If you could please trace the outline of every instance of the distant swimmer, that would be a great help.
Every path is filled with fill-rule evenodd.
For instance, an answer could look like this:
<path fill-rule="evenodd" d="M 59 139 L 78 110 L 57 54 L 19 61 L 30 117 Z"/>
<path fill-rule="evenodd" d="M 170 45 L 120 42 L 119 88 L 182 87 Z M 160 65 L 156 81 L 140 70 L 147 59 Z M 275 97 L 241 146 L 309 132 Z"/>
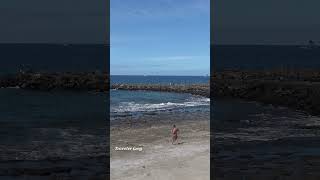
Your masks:
<path fill-rule="evenodd" d="M 172 135 L 172 144 L 173 144 L 177 141 L 179 129 L 175 127 L 177 126 L 175 125 L 173 125 L 173 127 L 171 131 Z"/>

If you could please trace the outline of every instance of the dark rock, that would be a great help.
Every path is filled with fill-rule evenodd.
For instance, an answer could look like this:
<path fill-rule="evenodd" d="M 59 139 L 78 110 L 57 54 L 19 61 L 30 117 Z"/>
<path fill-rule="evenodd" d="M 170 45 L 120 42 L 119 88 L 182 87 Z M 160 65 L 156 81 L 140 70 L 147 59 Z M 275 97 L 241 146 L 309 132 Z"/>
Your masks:
<path fill-rule="evenodd" d="M 194 95 L 198 95 L 208 97 L 210 97 L 210 89 L 209 84 L 201 84 L 181 85 L 169 85 L 151 84 L 114 84 L 110 87 L 113 89 L 126 90 L 142 90 L 155 91 L 168 92 L 185 93 L 189 93 Z"/>
<path fill-rule="evenodd" d="M 24 73 L 20 73 L 15 75 L 10 76 L 0 77 L 0 87 L 4 88 L 13 87 L 19 87 L 23 89 L 42 90 L 46 91 L 56 89 L 80 90 L 88 90 L 105 91 L 109 91 L 109 77 L 107 74 L 83 73 Z"/>

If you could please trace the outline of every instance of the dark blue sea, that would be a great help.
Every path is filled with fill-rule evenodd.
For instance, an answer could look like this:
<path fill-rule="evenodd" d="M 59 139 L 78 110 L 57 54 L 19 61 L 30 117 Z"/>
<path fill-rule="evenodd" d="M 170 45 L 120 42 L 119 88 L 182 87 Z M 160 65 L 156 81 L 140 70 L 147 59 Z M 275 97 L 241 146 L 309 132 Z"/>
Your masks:
<path fill-rule="evenodd" d="M 0 44 L 0 74 L 9 74 L 17 72 L 20 68 L 24 68 L 30 70 L 36 71 L 51 72 L 93 72 L 97 70 L 105 73 L 108 69 L 109 51 L 109 46 L 102 44 Z"/>
<path fill-rule="evenodd" d="M 0 123 L 1 127 L 0 134 L 0 160 L 4 161 L 9 160 L 39 160 L 55 158 L 64 159 L 84 158 L 98 156 L 104 156 L 107 146 L 106 126 L 109 119 L 107 112 L 108 96 L 102 93 L 62 91 L 50 92 L 44 91 L 42 92 L 11 88 L 7 89 L 0 89 Z"/>
<path fill-rule="evenodd" d="M 17 72 L 18 69 L 23 66 L 23 65 L 36 71 L 93 71 L 97 70 L 102 71 L 106 71 L 109 67 L 108 59 L 109 55 L 109 46 L 101 44 L 0 44 L 0 74 Z M 226 68 L 249 69 L 264 69 L 281 67 L 300 68 L 320 68 L 320 63 L 319 59 L 320 53 L 320 47 L 310 48 L 303 45 L 213 45 L 211 48 L 211 55 L 217 70 L 221 70 Z M 195 80 L 191 77 L 188 77 L 187 82 Z M 137 81 L 136 77 L 132 77 L 134 81 Z M 128 81 L 133 81 L 129 76 Z M 117 81 L 117 77 L 113 80 Z M 154 79 L 151 81 L 155 81 L 158 79 Z"/>
<path fill-rule="evenodd" d="M 0 134 L 0 161 L 13 160 L 41 160 L 53 158 L 66 159 L 85 158 L 97 156 L 105 156 L 107 145 L 106 127 L 109 117 L 107 113 L 108 106 L 108 95 L 104 93 L 67 91 L 38 91 L 26 90 L 15 88 L 4 88 L 0 90 L 0 123 L 1 127 Z M 79 44 L 75 45 L 63 44 L 0 44 L 0 76 L 15 73 L 21 68 L 28 70 L 46 72 L 89 72 L 98 71 L 103 72 L 107 71 L 108 59 L 108 47 L 104 45 L 93 45 Z"/>
<path fill-rule="evenodd" d="M 320 46 L 311 47 L 302 45 L 290 45 L 292 46 L 284 45 L 218 45 L 216 46 L 211 46 L 211 54 L 213 62 L 212 62 L 216 70 L 231 69 L 257 69 L 264 70 L 262 69 L 285 68 L 313 68 L 320 69 L 320 63 L 319 59 L 320 55 Z"/>

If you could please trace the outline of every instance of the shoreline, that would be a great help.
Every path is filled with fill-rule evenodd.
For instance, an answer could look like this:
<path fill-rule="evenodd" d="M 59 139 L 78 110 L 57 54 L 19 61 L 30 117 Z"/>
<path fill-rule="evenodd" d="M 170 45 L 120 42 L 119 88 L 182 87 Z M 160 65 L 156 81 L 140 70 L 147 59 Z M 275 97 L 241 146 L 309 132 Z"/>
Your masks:
<path fill-rule="evenodd" d="M 312 115 L 320 115 L 320 92 L 318 91 L 320 88 L 320 82 L 296 81 L 288 81 L 266 80 L 246 80 L 242 81 L 234 80 L 215 80 L 213 87 L 211 90 L 212 96 L 216 98 L 236 98 L 248 101 L 253 101 L 265 104 L 270 104 L 276 106 L 282 106 L 306 112 Z"/>
<path fill-rule="evenodd" d="M 178 179 L 176 180 L 183 179 L 189 180 L 194 179 L 201 179 L 205 180 L 210 179 L 210 163 L 209 159 L 210 153 L 210 141 L 209 116 L 207 120 L 204 119 L 191 121 L 180 121 L 175 123 L 181 131 L 177 145 L 172 145 L 170 141 L 171 140 L 170 133 L 171 123 L 164 122 L 160 124 L 145 124 L 139 127 L 133 128 L 129 125 L 118 126 L 111 128 L 110 161 L 110 166 L 111 178 L 116 180 L 121 179 L 131 180 L 136 179 Z M 123 150 L 115 150 L 123 147 Z"/>
<path fill-rule="evenodd" d="M 237 98 L 249 101 L 254 101 L 262 103 L 283 106 L 304 111 L 312 115 L 320 115 L 320 92 L 317 90 L 320 89 L 320 73 L 316 70 L 301 69 L 295 70 L 285 69 L 275 70 L 245 70 L 241 71 L 237 70 L 226 70 L 217 72 L 210 78 L 211 84 L 179 84 L 125 84 L 121 83 L 115 84 L 110 84 L 110 78 L 108 74 L 95 72 L 87 73 L 50 73 L 22 72 L 9 76 L 4 76 L 0 77 L 0 88 L 16 88 L 32 90 L 45 91 L 58 90 L 87 91 L 108 92 L 113 89 L 136 91 L 134 90 L 141 90 L 165 92 L 186 93 L 207 97 L 220 98 Z"/>
<path fill-rule="evenodd" d="M 19 73 L 10 77 L 0 77 L 0 88 L 16 88 L 41 91 L 63 90 L 74 91 L 95 91 L 108 93 L 110 89 L 127 90 L 133 91 L 137 90 L 141 90 L 165 92 L 188 93 L 205 97 L 222 98 L 238 98 L 243 100 L 260 102 L 266 104 L 278 105 L 304 111 L 314 115 L 320 115 L 320 92 L 317 90 L 320 89 L 320 74 L 316 71 L 299 71 L 290 71 L 286 72 L 278 71 L 228 71 L 218 72 L 210 78 L 211 84 L 211 88 L 209 83 L 205 84 L 115 84 L 109 85 L 110 78 L 107 74 L 93 73 Z"/>
<path fill-rule="evenodd" d="M 276 106 L 282 106 L 291 108 L 295 110 L 300 110 L 308 113 L 312 115 L 320 115 L 320 88 L 320 74 L 318 70 L 308 69 L 283 69 L 259 70 L 226 70 L 217 72 L 212 76 L 210 78 L 211 84 L 160 84 L 112 84 L 110 89 L 129 90 L 143 90 L 165 92 L 188 93 L 205 97 L 220 98 L 232 98 L 241 99 L 247 101 L 253 101 L 265 104 L 270 104 Z"/>

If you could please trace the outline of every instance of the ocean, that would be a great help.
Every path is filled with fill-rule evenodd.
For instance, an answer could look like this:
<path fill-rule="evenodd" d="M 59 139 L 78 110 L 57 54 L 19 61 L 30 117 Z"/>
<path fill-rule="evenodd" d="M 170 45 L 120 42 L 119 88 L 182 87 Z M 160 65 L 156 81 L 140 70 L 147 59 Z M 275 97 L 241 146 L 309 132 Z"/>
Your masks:
<path fill-rule="evenodd" d="M 287 172 L 285 177 L 303 177 L 308 174 L 312 174 L 317 171 L 315 163 L 318 159 L 320 150 L 319 143 L 319 124 L 320 118 L 294 109 L 255 102 L 250 102 L 243 100 L 232 98 L 215 98 L 210 100 L 212 100 L 210 125 L 214 134 L 211 138 L 211 147 L 215 166 L 214 170 L 219 178 L 229 178 L 241 176 L 245 178 L 255 177 L 258 178 L 257 174 L 272 177 L 280 177 L 279 172 Z M 215 70 L 220 71 L 227 69 L 245 70 L 296 69 L 310 68 L 319 71 L 320 67 L 320 47 L 289 46 L 216 46 L 211 49 L 215 65 Z M 305 167 L 303 173 L 292 170 L 297 166 Z M 314 160 L 308 161 L 306 157 L 310 157 Z M 307 160 L 309 163 L 308 167 L 305 166 Z"/>
<path fill-rule="evenodd" d="M 0 135 L 0 161 L 4 162 L 12 160 L 43 160 L 54 159 L 73 160 L 81 158 L 106 157 L 105 153 L 108 146 L 106 129 L 109 119 L 107 112 L 109 95 L 105 93 L 101 93 L 82 91 L 39 91 L 27 90 L 16 88 L 4 88 L 0 90 L 0 122 L 1 126 Z M 104 72 L 108 72 L 108 47 L 105 45 L 75 44 L 0 44 L 0 75 L 14 74 L 20 69 L 44 72 L 92 72 L 97 71 Z"/>
<path fill-rule="evenodd" d="M 113 121 L 128 117 L 132 118 L 137 119 L 144 115 L 158 115 L 164 113 L 189 113 L 201 111 L 205 112 L 209 112 L 210 106 L 210 99 L 204 97 L 191 95 L 191 94 L 164 92 L 140 91 L 114 90 L 110 90 L 110 107 L 110 120 Z M 111 83 L 126 83 L 133 84 L 137 83 L 148 84 L 204 84 L 209 82 L 209 77 L 205 76 L 111 76 Z"/>
<path fill-rule="evenodd" d="M 106 111 L 108 98 L 107 94 L 102 93 L 63 91 L 35 91 L 12 88 L 0 89 L 0 97 L 1 101 L 0 106 L 0 121 L 1 125 L 0 136 L 1 145 L 0 146 L 0 160 L 4 161 L 9 160 L 39 160 L 55 158 L 64 159 L 73 159 L 83 157 L 87 157 L 104 156 L 107 146 L 106 126 L 109 118 Z"/>
<path fill-rule="evenodd" d="M 0 156 L 1 160 L 16 159 L 26 159 L 35 160 L 53 157 L 57 155 L 48 153 L 50 148 L 58 150 L 55 152 L 61 158 L 66 157 L 85 156 L 88 152 L 103 153 L 106 143 L 106 135 L 105 130 L 108 119 L 107 112 L 108 96 L 102 93 L 61 91 L 57 92 L 48 92 L 30 91 L 19 89 L 0 89 L 0 121 L 2 128 L 0 132 L 1 147 Z M 30 44 L 0 44 L 0 74 L 6 74 L 15 73 L 23 65 L 37 71 L 53 71 L 86 72 L 98 70 L 103 71 L 108 69 L 108 53 L 106 45 L 70 45 Z M 110 90 L 110 121 L 115 122 L 130 118 L 138 120 L 144 116 L 160 117 L 165 114 L 174 117 L 192 117 L 197 118 L 200 114 L 209 119 L 210 111 L 210 99 L 189 94 L 158 92 Z M 215 46 L 212 50 L 217 69 L 233 68 L 242 69 L 264 69 L 284 66 L 289 67 L 320 67 L 320 48 L 306 49 L 299 46 Z M 212 99 L 214 105 L 211 109 L 216 122 L 222 126 L 225 122 L 228 128 L 238 121 L 240 126 L 250 118 L 259 116 L 265 111 L 261 111 L 260 106 L 244 104 L 233 100 L 227 101 Z M 111 83 L 130 83 L 183 84 L 208 83 L 210 77 L 204 76 L 111 76 Z M 25 154 L 29 149 L 33 149 L 33 153 Z M 248 110 L 252 116 L 248 117 Z M 274 112 L 279 112 L 273 108 Z M 274 114 L 275 118 L 279 114 Z M 101 148 L 96 148 L 95 144 Z"/>
<path fill-rule="evenodd" d="M 98 70 L 105 71 L 109 69 L 108 56 L 109 58 L 109 46 L 102 44 L 0 44 L 0 74 L 12 73 L 16 72 L 23 66 L 31 69 L 35 71 L 81 71 L 90 72 Z M 211 55 L 217 70 L 221 70 L 230 68 L 237 69 L 263 69 L 284 67 L 293 68 L 320 68 L 320 62 L 318 58 L 320 55 L 320 47 L 308 48 L 302 45 L 211 45 Z M 123 80 L 133 82 L 137 81 L 139 77 L 135 76 L 131 76 L 126 79 L 114 77 L 115 81 Z M 198 77 L 189 76 L 184 78 L 185 83 L 197 81 Z M 151 76 L 149 80 L 156 81 L 159 80 Z M 161 80 L 167 81 L 162 76 Z M 172 80 L 172 76 L 168 79 Z M 179 79 L 180 83 L 183 79 Z"/>
<path fill-rule="evenodd" d="M 281 68 L 313 68 L 320 69 L 320 63 L 319 59 L 320 55 L 320 47 L 309 48 L 305 46 L 299 45 L 215 45 L 211 46 L 211 47 L 211 53 L 213 61 L 215 66 L 215 70 L 232 69 L 246 69 L 250 70 L 258 69 L 262 70 L 266 69 Z"/>
<path fill-rule="evenodd" d="M 109 66 L 108 60 L 109 54 L 109 46 L 102 44 L 36 44 L 0 44 L 0 75 L 7 74 L 16 73 L 21 68 L 35 71 L 50 72 L 93 72 L 95 71 L 108 72 Z"/>
<path fill-rule="evenodd" d="M 211 53 L 215 70 L 220 71 L 227 69 L 244 70 L 259 70 L 282 69 L 282 68 L 293 69 L 310 68 L 316 70 L 320 70 L 320 47 L 316 46 L 312 47 L 303 45 L 211 45 Z M 253 117 L 259 119 L 260 115 L 264 115 L 266 109 L 263 104 L 259 104 L 231 99 L 225 100 L 214 99 L 213 102 L 212 112 L 214 118 L 212 122 L 216 123 L 214 127 L 216 128 L 221 127 L 226 129 L 232 125 L 238 125 L 238 122 L 247 120 Z M 267 112 L 272 114 L 271 116 L 275 118 L 278 116 L 290 118 L 294 118 L 289 114 L 294 114 L 295 110 L 288 111 L 278 107 L 270 108 L 275 113 Z M 229 125 L 224 125 L 227 121 Z"/>

